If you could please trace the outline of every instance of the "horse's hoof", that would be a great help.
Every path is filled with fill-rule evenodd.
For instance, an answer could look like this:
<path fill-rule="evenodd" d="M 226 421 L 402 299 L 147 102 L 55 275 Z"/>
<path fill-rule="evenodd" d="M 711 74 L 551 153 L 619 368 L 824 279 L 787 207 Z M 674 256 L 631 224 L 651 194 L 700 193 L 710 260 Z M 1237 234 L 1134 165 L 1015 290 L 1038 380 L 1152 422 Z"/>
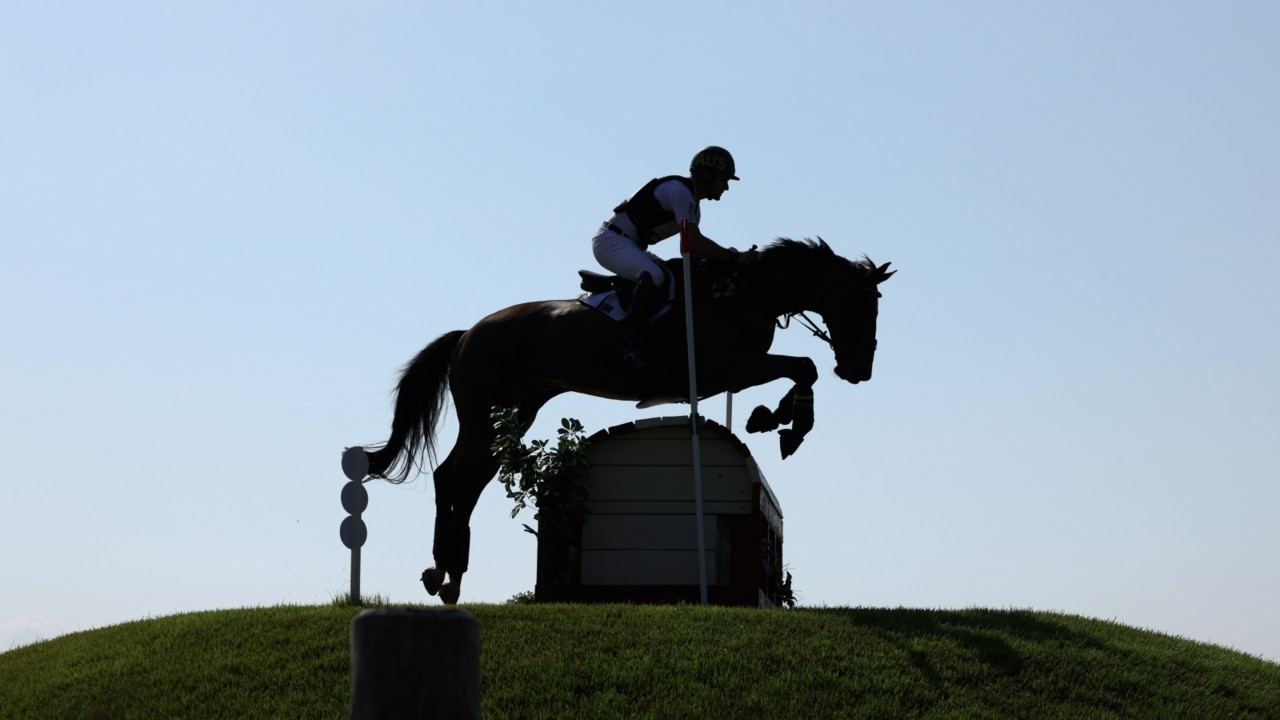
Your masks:
<path fill-rule="evenodd" d="M 456 605 L 460 596 L 460 585 L 455 582 L 449 582 L 440 587 L 439 591 L 441 599 L 446 605 Z"/>
<path fill-rule="evenodd" d="M 777 428 L 778 424 L 774 418 L 772 413 L 766 406 L 757 406 L 750 415 L 746 424 L 746 429 L 749 433 L 764 432 L 771 431 Z"/>
<path fill-rule="evenodd" d="M 781 454 L 782 459 L 786 459 L 796 451 L 804 439 L 804 436 L 790 429 L 779 430 L 779 435 Z"/>
<path fill-rule="evenodd" d="M 445 571 L 432 567 L 423 571 L 421 578 L 422 583 L 429 594 L 433 596 L 440 592 L 445 579 Z"/>

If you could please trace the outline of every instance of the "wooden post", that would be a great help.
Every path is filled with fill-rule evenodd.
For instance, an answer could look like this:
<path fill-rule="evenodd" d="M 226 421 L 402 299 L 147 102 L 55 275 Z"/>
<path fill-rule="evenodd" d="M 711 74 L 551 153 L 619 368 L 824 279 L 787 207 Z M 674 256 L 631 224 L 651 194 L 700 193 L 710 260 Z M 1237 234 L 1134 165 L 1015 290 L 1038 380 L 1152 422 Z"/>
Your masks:
<path fill-rule="evenodd" d="M 409 609 L 369 609 L 358 614 L 351 623 L 351 670 L 352 684 L 349 720 L 371 720 L 375 718 L 418 718 L 476 720 L 480 718 L 479 656 L 479 624 L 472 614 L 461 610 Z"/>

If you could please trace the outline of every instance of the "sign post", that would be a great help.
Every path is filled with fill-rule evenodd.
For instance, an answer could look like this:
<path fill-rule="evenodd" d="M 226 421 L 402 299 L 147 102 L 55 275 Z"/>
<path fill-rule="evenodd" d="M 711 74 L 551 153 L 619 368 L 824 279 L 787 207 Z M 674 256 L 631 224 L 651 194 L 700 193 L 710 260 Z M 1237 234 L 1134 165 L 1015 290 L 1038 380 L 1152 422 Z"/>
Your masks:
<path fill-rule="evenodd" d="M 342 457 L 342 468 L 349 481 L 342 489 L 341 498 L 343 507 L 349 514 L 340 525 L 340 537 L 344 545 L 351 550 L 350 601 L 357 605 L 361 603 L 360 582 L 361 566 L 361 549 L 367 538 L 367 528 L 360 515 L 368 504 L 368 494 L 363 485 L 363 480 L 368 474 L 368 461 L 364 449 L 356 447 L 345 450 Z"/>
<path fill-rule="evenodd" d="M 703 606 L 708 605 L 705 537 L 704 529 L 699 426 L 697 381 L 692 302 L 692 264 L 688 220 L 684 218 L 681 222 L 681 252 L 683 260 L 683 273 L 688 364 L 690 413 L 695 504 L 700 601 Z"/>

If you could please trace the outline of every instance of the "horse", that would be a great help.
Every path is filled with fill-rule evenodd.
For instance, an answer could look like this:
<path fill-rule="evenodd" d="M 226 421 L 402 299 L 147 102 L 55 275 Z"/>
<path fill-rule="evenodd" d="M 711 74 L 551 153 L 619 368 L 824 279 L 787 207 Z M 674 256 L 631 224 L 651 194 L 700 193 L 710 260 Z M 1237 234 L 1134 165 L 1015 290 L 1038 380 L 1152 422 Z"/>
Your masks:
<path fill-rule="evenodd" d="M 654 356 L 642 371 L 622 364 L 622 324 L 577 299 L 525 302 L 491 313 L 466 330 L 447 331 L 424 348 L 403 368 L 395 393 L 395 407 L 388 441 L 363 448 L 369 475 L 398 484 L 423 467 L 424 457 L 432 464 L 436 506 L 432 565 L 420 578 L 429 594 L 455 605 L 469 561 L 471 515 L 481 493 L 500 467 L 491 449 L 496 434 L 491 416 L 494 408 L 515 408 L 521 432 L 527 431 L 541 408 L 554 397 L 569 392 L 638 403 L 640 407 L 665 401 L 689 401 L 685 314 L 676 306 L 649 326 L 648 339 Z M 768 353 L 776 330 L 796 315 L 812 312 L 822 317 L 827 333 L 808 320 L 807 327 L 830 345 L 835 357 L 835 375 L 854 385 L 872 378 L 880 284 L 896 272 L 865 257 L 853 261 L 837 255 L 825 241 L 779 238 L 761 250 L 754 261 L 725 272 L 705 260 L 698 275 L 711 277 L 710 290 L 693 293 L 697 389 L 700 398 L 762 385 L 785 377 L 794 383 L 775 409 L 755 407 L 745 427 L 750 432 L 778 431 L 783 458 L 794 452 L 813 423 L 813 385 L 819 376 L 813 359 Z M 458 421 L 458 437 L 445 459 L 436 466 L 435 428 L 449 391 Z M 583 288 L 590 288 L 604 276 L 583 272 Z M 673 284 L 679 276 L 679 258 L 666 263 Z"/>

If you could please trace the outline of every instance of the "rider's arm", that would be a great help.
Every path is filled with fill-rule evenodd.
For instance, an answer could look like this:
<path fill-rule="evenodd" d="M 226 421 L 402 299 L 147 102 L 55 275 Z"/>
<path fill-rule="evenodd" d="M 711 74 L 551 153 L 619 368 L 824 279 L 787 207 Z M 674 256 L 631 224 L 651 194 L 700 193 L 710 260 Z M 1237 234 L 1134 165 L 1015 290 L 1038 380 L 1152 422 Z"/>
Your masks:
<path fill-rule="evenodd" d="M 675 217 L 677 224 L 687 221 L 689 237 L 689 248 L 692 256 L 727 262 L 740 261 L 749 261 L 754 258 L 754 250 L 742 254 L 724 247 L 702 234 L 698 224 L 700 214 L 697 208 L 697 201 L 682 183 L 673 180 L 655 187 L 655 195 L 663 207 L 670 210 Z"/>
<path fill-rule="evenodd" d="M 725 248 L 703 234 L 697 224 L 689 222 L 687 231 L 689 236 L 689 248 L 692 256 L 724 261 L 733 261 L 738 259 L 738 253 Z"/>

